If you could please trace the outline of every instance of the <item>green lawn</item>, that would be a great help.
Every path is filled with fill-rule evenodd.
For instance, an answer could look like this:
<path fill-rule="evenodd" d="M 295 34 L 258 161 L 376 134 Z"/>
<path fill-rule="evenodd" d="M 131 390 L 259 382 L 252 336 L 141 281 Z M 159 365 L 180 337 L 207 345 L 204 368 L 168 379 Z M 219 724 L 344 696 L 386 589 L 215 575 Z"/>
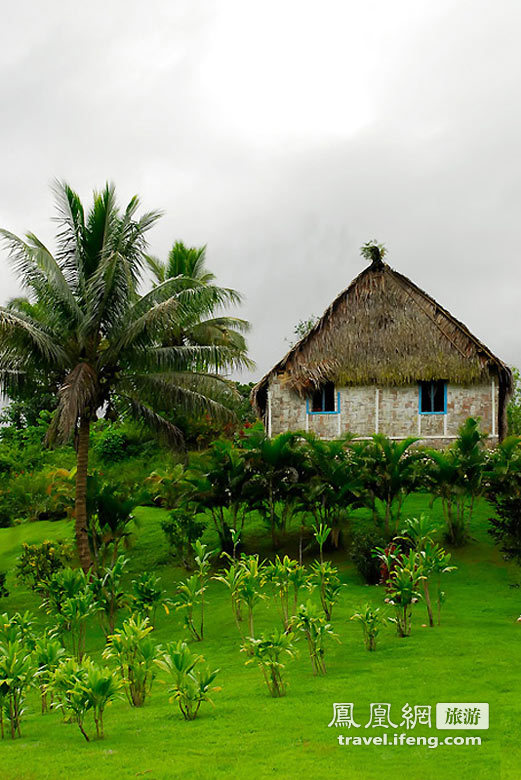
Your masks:
<path fill-rule="evenodd" d="M 59 712 L 41 716 L 36 691 L 29 696 L 20 740 L 0 743 L 0 780 L 29 780 L 33 778 L 234 778 L 359 778 L 374 780 L 410 777 L 416 780 L 455 778 L 519 778 L 521 774 L 520 726 L 521 692 L 519 662 L 521 591 L 513 587 L 518 573 L 505 563 L 486 535 L 486 521 L 491 509 L 483 503 L 475 514 L 472 544 L 453 555 L 458 570 L 444 579 L 448 597 L 440 628 L 425 628 L 425 605 L 416 605 L 411 638 L 399 639 L 392 625 L 383 633 L 376 653 L 365 652 L 359 627 L 347 619 L 366 600 L 380 606 L 384 597 L 383 588 L 364 586 L 342 553 L 335 558 L 347 586 L 332 618 L 342 644 L 330 644 L 326 678 L 313 678 L 304 642 L 300 642 L 300 657 L 288 666 L 289 690 L 286 699 L 270 699 L 258 669 L 245 665 L 225 586 L 213 582 L 209 589 L 210 605 L 204 642 L 197 645 L 211 664 L 220 668 L 215 710 L 205 704 L 197 721 L 184 723 L 175 704 L 169 703 L 166 684 L 158 677 L 148 703 L 140 711 L 119 700 L 106 711 L 106 739 L 86 744 L 75 725 L 63 723 Z M 424 746 L 338 746 L 337 735 L 348 730 L 328 728 L 334 702 L 353 702 L 361 736 L 380 736 L 384 729 L 365 729 L 371 702 L 391 702 L 393 722 L 400 723 L 402 705 L 429 704 L 435 709 L 436 702 L 490 702 L 490 730 L 469 732 L 483 737 L 481 746 L 442 746 L 434 750 Z M 0 602 L 1 610 L 38 609 L 33 594 L 15 583 L 12 569 L 22 541 L 34 542 L 49 538 L 65 538 L 71 534 L 70 523 L 38 523 L 0 530 L 0 570 L 9 570 L 10 598 Z M 163 510 L 140 508 L 141 527 L 131 555 L 131 571 L 156 570 L 170 594 L 182 573 L 168 562 L 166 547 L 159 523 Z M 160 616 L 156 633 L 158 643 L 184 636 L 179 615 Z M 258 610 L 258 629 L 274 625 L 279 620 L 274 600 L 267 600 Z M 87 648 L 93 657 L 98 657 L 103 645 L 101 631 L 93 624 Z M 411 515 L 429 507 L 424 497 L 413 497 L 407 506 Z M 419 726 L 409 734 L 444 737 L 446 733 Z"/>

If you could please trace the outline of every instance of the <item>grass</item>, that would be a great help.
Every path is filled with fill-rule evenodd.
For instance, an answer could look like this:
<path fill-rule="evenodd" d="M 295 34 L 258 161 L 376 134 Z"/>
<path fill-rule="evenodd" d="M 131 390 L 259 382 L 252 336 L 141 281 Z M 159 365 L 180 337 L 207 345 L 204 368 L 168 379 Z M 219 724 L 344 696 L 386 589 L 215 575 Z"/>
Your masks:
<path fill-rule="evenodd" d="M 288 664 L 289 693 L 284 699 L 270 699 L 259 670 L 245 665 L 225 586 L 212 582 L 208 594 L 209 604 L 204 642 L 191 645 L 202 652 L 211 666 L 220 668 L 214 709 L 204 704 L 197 721 L 184 723 L 161 675 L 156 679 L 150 700 L 142 710 L 131 709 L 125 701 L 115 702 L 105 713 L 105 740 L 86 744 L 75 725 L 63 723 L 59 712 L 40 716 L 37 692 L 30 692 L 20 740 L 0 742 L 2 780 L 114 778 L 268 778 L 359 778 L 365 780 L 390 780 L 408 775 L 415 780 L 518 778 L 521 758 L 518 733 L 521 690 L 518 661 L 521 626 L 515 623 L 520 611 L 520 591 L 512 587 L 518 572 L 504 562 L 485 531 L 490 509 L 483 501 L 477 508 L 472 530 L 473 543 L 453 554 L 458 570 L 444 579 L 448 598 L 444 608 L 441 628 L 427 629 L 424 604 L 415 605 L 412 636 L 399 640 L 392 625 L 382 633 L 376 653 L 365 651 L 360 627 L 348 618 L 364 602 L 383 605 L 383 587 L 364 585 L 341 552 L 334 557 L 346 585 L 332 622 L 342 644 L 331 643 L 326 658 L 328 676 L 313 679 L 304 641 L 300 642 L 300 658 Z M 366 728 L 370 702 L 391 702 L 391 718 L 399 725 L 403 705 L 430 704 L 442 701 L 490 702 L 490 730 L 469 732 L 483 737 L 481 746 L 443 746 L 433 750 L 425 746 L 338 746 L 337 735 L 348 731 L 329 727 L 333 702 L 353 701 L 359 736 L 381 736 L 383 729 Z M 9 570 L 10 597 L 0 603 L 0 611 L 37 610 L 36 596 L 15 582 L 13 568 L 21 543 L 70 537 L 71 524 L 42 522 L 0 530 L 0 570 Z M 156 570 L 170 594 L 183 573 L 169 562 L 160 524 L 162 509 L 141 508 L 137 511 L 141 525 L 131 556 L 131 577 L 142 570 Z M 179 614 L 172 614 L 159 617 L 156 633 L 158 643 L 186 636 Z M 275 625 L 278 620 L 276 605 L 270 598 L 258 608 L 258 630 Z M 102 633 L 93 622 L 87 652 L 98 659 L 103 645 Z M 411 497 L 406 510 L 412 515 L 429 507 L 424 496 Z M 418 727 L 409 734 L 444 737 L 434 728 Z M 258 528 L 249 540 L 264 540 Z"/>

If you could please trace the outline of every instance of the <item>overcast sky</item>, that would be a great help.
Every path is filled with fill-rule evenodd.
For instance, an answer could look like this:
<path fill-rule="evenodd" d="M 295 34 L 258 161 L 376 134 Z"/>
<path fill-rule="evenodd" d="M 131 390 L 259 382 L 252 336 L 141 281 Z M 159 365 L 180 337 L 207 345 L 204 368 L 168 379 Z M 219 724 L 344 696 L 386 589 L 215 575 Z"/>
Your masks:
<path fill-rule="evenodd" d="M 186 0 L 112 0 L 3 2 L 0 35 L 0 225 L 19 233 L 31 229 L 52 246 L 53 206 L 49 185 L 54 177 L 66 179 L 85 200 L 108 179 L 115 182 L 122 204 L 138 192 L 145 208 L 164 208 L 165 216 L 150 235 L 151 252 L 163 257 L 175 239 L 208 247 L 207 263 L 221 281 L 246 295 L 240 315 L 251 321 L 250 352 L 258 367 L 250 378 L 260 377 L 286 352 L 296 322 L 322 311 L 364 266 L 358 248 L 372 237 L 388 245 L 388 262 L 432 294 L 505 361 L 521 367 L 520 297 L 521 133 L 521 5 L 518 0 L 356 0 L 262 0 Z M 19 291 L 2 254 L 1 302 Z"/>

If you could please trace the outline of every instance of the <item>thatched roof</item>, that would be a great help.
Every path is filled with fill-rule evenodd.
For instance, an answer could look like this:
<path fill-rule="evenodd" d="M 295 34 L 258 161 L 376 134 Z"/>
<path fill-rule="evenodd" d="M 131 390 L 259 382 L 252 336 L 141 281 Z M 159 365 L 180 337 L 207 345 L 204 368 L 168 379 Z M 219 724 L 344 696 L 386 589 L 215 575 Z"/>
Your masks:
<path fill-rule="evenodd" d="M 498 377 L 503 403 L 511 392 L 512 380 L 510 369 L 470 332 L 468 328 L 411 281 L 376 257 L 330 305 L 317 323 L 260 381 L 252 390 L 252 401 L 261 415 L 265 411 L 267 391 L 271 377 L 277 376 L 289 387 L 304 397 L 327 379 L 341 386 L 362 384 L 403 385 L 423 380 L 444 379 L 452 383 L 469 384 L 494 376 Z"/>

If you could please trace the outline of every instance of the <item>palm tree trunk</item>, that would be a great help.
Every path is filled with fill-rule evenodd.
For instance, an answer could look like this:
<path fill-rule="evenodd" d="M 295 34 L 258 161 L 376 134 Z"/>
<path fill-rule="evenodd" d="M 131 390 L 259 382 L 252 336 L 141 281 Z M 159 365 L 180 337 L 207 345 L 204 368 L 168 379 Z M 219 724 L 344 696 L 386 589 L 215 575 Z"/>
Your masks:
<path fill-rule="evenodd" d="M 76 488 L 75 503 L 75 529 L 76 541 L 79 559 L 83 570 L 87 573 L 91 567 L 92 563 L 88 540 L 87 529 L 87 504 L 86 499 L 89 443 L 90 423 L 90 419 L 86 417 L 81 417 L 78 436 L 77 457 Z"/>

